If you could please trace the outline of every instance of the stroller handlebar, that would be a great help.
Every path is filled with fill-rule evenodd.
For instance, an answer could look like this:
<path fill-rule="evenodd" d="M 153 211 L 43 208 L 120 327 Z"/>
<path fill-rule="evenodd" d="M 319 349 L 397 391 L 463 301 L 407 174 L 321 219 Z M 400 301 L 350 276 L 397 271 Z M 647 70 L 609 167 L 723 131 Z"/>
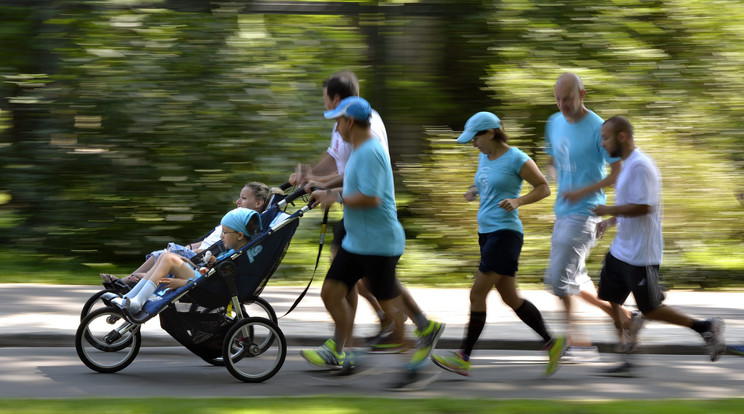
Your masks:
<path fill-rule="evenodd" d="M 306 194 L 305 188 L 301 187 L 300 187 L 292 193 L 277 203 L 277 207 L 279 208 L 283 208 L 287 205 L 291 203 L 298 198 Z"/>

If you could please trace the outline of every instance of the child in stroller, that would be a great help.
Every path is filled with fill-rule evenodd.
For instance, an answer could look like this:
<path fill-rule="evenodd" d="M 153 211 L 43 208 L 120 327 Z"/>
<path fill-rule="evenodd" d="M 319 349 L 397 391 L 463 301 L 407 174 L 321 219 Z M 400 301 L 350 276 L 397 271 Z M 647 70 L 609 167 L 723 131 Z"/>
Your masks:
<path fill-rule="evenodd" d="M 228 213 L 223 220 L 224 241 L 232 251 L 223 255 L 203 274 L 181 260 L 176 269 L 171 266 L 151 272 L 151 277 L 144 279 L 140 291 L 149 283 L 158 279 L 166 269 L 176 270 L 179 281 L 171 282 L 172 288 L 158 291 L 138 309 L 129 307 L 136 296 L 131 296 L 128 304 L 115 293 L 109 292 L 100 297 L 109 306 L 91 311 L 82 321 L 77 331 L 75 344 L 78 355 L 85 365 L 98 372 L 113 373 L 125 368 L 134 360 L 141 344 L 140 326 L 154 316 L 161 315 L 161 326 L 183 345 L 203 359 L 215 365 L 225 365 L 232 375 L 245 382 L 265 381 L 279 371 L 286 355 L 286 343 L 283 334 L 275 322 L 265 318 L 248 317 L 243 304 L 256 301 L 267 281 L 279 265 L 297 228 L 299 220 L 312 206 L 307 205 L 290 215 L 281 210 L 305 192 L 300 189 L 287 198 L 273 203 L 261 216 L 259 225 L 257 212 L 239 208 Z M 186 328 L 178 324 L 206 314 L 216 315 L 220 331 L 215 334 L 209 333 L 209 347 L 202 347 L 204 336 L 198 329 Z M 184 298 L 187 305 L 200 307 L 196 311 L 180 312 L 176 307 Z M 255 229 L 262 229 L 258 233 L 249 240 Z M 182 269 L 190 269 L 188 274 Z"/>
<path fill-rule="evenodd" d="M 105 294 L 111 292 L 121 295 L 127 294 L 155 264 L 160 255 L 167 252 L 175 253 L 188 259 L 195 263 L 200 263 L 210 256 L 216 256 L 225 251 L 224 244 L 220 241 L 222 225 L 218 224 L 213 230 L 186 246 L 170 243 L 167 249 L 155 251 L 147 255 L 147 259 L 140 267 L 125 278 L 120 279 L 111 274 L 101 273 L 103 289 L 89 298 L 82 308 L 80 315 L 81 321 L 93 309 L 101 305 L 100 297 Z M 279 187 L 269 187 L 265 184 L 260 182 L 249 182 L 243 186 L 235 203 L 237 207 L 249 208 L 262 214 L 271 205 L 283 198 L 283 191 L 291 186 L 287 183 Z M 255 304 L 271 319 L 275 321 L 267 304 L 260 301 Z"/>
<path fill-rule="evenodd" d="M 120 298 L 114 298 L 111 302 L 133 314 L 139 312 L 146 300 L 158 289 L 158 285 L 162 285 L 166 290 L 171 289 L 175 290 L 200 277 L 209 269 L 205 267 L 199 267 L 186 258 L 170 252 L 166 252 L 159 257 L 155 265 L 127 294 Z M 257 212 L 250 209 L 239 207 L 227 213 L 221 221 L 221 239 L 228 250 L 216 258 L 218 260 L 231 255 L 238 249 L 246 245 L 261 228 L 260 219 Z M 174 277 L 166 277 L 170 274 Z"/>
<path fill-rule="evenodd" d="M 197 254 L 204 254 L 209 248 L 214 256 L 222 251 L 220 240 L 222 225 L 218 224 L 212 231 L 198 238 L 191 243 L 185 246 L 174 243 L 169 243 L 166 249 L 154 251 L 146 256 L 146 261 L 127 277 L 120 279 L 111 274 L 105 273 L 100 274 L 104 287 L 117 290 L 126 293 L 128 289 L 136 285 L 147 272 L 153 268 L 159 256 L 167 252 L 175 253 L 188 259 L 196 257 L 195 262 L 202 258 Z M 236 206 L 251 209 L 262 213 L 270 203 L 271 198 L 275 195 L 282 195 L 283 191 L 279 188 L 269 188 L 266 184 L 259 182 L 248 182 L 241 190 L 238 197 L 235 201 Z"/>

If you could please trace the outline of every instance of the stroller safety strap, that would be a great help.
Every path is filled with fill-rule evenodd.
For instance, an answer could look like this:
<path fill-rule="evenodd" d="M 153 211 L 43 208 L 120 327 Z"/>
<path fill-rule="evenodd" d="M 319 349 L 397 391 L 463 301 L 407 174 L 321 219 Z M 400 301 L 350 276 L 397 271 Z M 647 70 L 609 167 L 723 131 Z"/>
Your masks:
<path fill-rule="evenodd" d="M 321 225 L 321 231 L 319 239 L 319 248 L 313 273 L 310 280 L 305 288 L 285 314 L 279 318 L 282 318 L 290 313 L 299 304 L 306 294 L 309 289 L 311 285 L 318 267 L 324 244 L 325 237 L 327 229 L 328 217 L 330 206 L 326 207 Z"/>

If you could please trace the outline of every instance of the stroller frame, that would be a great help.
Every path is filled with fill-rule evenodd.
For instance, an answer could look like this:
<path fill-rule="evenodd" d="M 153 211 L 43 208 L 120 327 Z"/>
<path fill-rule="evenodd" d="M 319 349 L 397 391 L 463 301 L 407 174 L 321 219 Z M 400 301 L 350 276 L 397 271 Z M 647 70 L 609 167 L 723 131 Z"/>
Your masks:
<path fill-rule="evenodd" d="M 216 278 L 221 278 L 227 286 L 230 296 L 227 306 L 216 309 L 207 309 L 206 313 L 224 313 L 217 317 L 226 321 L 227 332 L 222 331 L 217 340 L 221 339 L 221 357 L 209 358 L 199 355 L 208 362 L 215 365 L 224 365 L 235 378 L 245 382 L 262 382 L 274 376 L 281 368 L 286 357 L 286 338 L 276 322 L 276 314 L 269 303 L 258 297 L 271 276 L 281 262 L 296 228 L 297 222 L 313 206 L 309 203 L 270 227 L 269 226 L 246 245 L 216 263 L 203 277 L 189 283 L 185 286 L 163 294 L 160 303 L 148 301 L 140 312 L 133 314 L 112 304 L 110 300 L 123 294 L 109 289 L 99 292 L 86 303 L 88 313 L 83 317 L 75 335 L 75 347 L 81 361 L 92 370 L 103 373 L 113 373 L 124 369 L 135 360 L 141 345 L 141 325 L 167 309 L 175 311 L 175 304 L 194 289 Z M 236 279 L 246 275 L 239 275 L 235 261 L 243 255 L 249 255 L 253 249 L 283 229 L 292 233 L 281 237 L 290 237 L 286 242 L 278 247 L 281 251 L 266 274 L 262 275 L 258 283 L 248 294 L 239 291 Z M 284 199 L 271 201 L 269 209 L 276 209 L 275 215 L 283 214 L 288 204 L 305 194 L 304 189 L 299 189 Z M 244 304 L 256 302 L 264 309 L 270 318 L 250 317 L 245 310 Z M 107 306 L 90 311 L 89 302 L 101 300 Z M 292 228 L 284 229 L 292 223 Z"/>

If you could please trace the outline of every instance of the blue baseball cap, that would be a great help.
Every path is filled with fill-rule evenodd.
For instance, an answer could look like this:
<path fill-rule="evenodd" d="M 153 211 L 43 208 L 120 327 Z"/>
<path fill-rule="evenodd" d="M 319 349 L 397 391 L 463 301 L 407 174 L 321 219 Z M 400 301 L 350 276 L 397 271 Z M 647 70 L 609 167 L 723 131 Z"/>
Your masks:
<path fill-rule="evenodd" d="M 496 129 L 501 128 L 501 123 L 499 118 L 494 114 L 490 112 L 479 112 L 469 118 L 461 135 L 458 137 L 457 142 L 464 144 L 470 142 L 478 132 L 490 129 Z"/>
<path fill-rule="evenodd" d="M 343 116 L 357 120 L 368 121 L 371 115 L 371 107 L 368 101 L 363 98 L 356 96 L 353 96 L 342 99 L 335 109 L 323 112 L 326 119 L 335 119 Z"/>

